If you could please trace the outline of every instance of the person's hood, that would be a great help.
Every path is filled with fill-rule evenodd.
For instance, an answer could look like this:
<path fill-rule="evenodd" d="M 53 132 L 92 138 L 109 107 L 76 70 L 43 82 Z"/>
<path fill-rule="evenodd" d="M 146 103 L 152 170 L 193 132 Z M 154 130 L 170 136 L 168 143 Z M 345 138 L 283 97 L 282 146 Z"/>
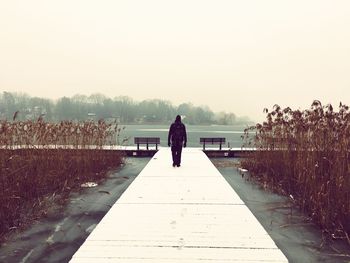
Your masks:
<path fill-rule="evenodd" d="M 179 115 L 177 115 L 175 121 L 176 122 L 181 122 L 181 116 Z"/>

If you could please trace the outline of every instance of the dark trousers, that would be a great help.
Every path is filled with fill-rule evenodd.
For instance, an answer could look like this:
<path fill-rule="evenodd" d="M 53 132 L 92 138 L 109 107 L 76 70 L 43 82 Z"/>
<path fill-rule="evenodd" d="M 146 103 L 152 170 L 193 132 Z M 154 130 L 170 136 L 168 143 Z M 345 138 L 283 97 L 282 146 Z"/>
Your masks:
<path fill-rule="evenodd" d="M 180 165 L 181 163 L 181 159 L 182 145 L 177 146 L 173 145 L 171 148 L 172 153 L 173 163 L 175 165 Z"/>

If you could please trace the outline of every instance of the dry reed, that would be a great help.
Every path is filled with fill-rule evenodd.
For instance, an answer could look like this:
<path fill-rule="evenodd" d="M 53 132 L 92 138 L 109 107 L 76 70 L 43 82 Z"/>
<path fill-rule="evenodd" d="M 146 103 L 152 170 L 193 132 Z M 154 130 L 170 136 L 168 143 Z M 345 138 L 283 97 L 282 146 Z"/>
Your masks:
<path fill-rule="evenodd" d="M 79 187 L 82 182 L 102 179 L 110 168 L 119 166 L 123 161 L 120 152 L 103 150 L 104 145 L 116 144 L 117 139 L 120 129 L 116 123 L 108 124 L 104 121 L 94 122 L 90 121 L 82 122 L 63 121 L 58 123 L 48 123 L 39 118 L 36 122 L 32 121 L 18 122 L 0 121 L 0 240 L 4 235 L 26 223 L 31 214 L 40 209 L 45 198 L 54 195 L 67 195 L 71 189 Z"/>
<path fill-rule="evenodd" d="M 302 111 L 288 108 L 282 109 L 276 104 L 271 112 L 265 109 L 266 121 L 246 129 L 244 138 L 245 146 L 256 147 L 256 151 L 250 154 L 247 159 L 242 160 L 242 165 L 250 171 L 252 175 L 263 183 L 288 196 L 321 227 L 326 237 L 336 239 L 345 239 L 350 244 L 350 136 L 350 114 L 349 107 L 340 103 L 338 111 L 334 111 L 332 105 L 322 106 L 321 102 L 314 101 L 310 109 Z"/>

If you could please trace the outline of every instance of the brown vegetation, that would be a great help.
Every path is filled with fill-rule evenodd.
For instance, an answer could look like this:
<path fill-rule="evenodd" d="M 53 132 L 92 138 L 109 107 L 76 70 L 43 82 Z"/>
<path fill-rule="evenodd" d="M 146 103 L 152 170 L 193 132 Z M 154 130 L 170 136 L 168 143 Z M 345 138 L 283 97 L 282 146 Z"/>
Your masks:
<path fill-rule="evenodd" d="M 242 165 L 249 170 L 251 174 L 264 183 L 288 196 L 321 227 L 325 236 L 337 239 L 345 239 L 350 243 L 350 128 L 350 112 L 348 106 L 340 104 L 339 111 L 334 111 L 332 105 L 323 106 L 319 101 L 314 101 L 310 109 L 302 111 L 288 108 L 282 109 L 276 104 L 271 112 L 264 110 L 267 115 L 267 120 L 261 124 L 248 128 L 245 132 L 245 146 L 256 147 L 256 151 L 251 154 L 248 158 L 242 161 Z M 255 136 L 250 136 L 252 131 Z"/>
<path fill-rule="evenodd" d="M 107 170 L 120 165 L 122 161 L 120 152 L 104 150 L 102 146 L 115 144 L 120 130 L 116 124 L 108 124 L 103 121 L 95 122 L 78 122 L 64 121 L 57 123 L 48 123 L 40 119 L 35 122 L 31 121 L 19 122 L 0 121 L 0 238 L 11 230 L 19 227 L 23 224 L 36 212 L 42 207 L 48 196 L 67 195 L 71 189 L 78 188 L 82 182 L 101 180 L 105 175 Z"/>

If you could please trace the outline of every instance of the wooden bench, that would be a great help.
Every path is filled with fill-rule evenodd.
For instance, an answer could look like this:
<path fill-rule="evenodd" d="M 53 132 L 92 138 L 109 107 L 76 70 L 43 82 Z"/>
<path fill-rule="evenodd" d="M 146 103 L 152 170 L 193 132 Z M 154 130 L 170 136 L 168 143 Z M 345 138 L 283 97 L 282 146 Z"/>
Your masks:
<path fill-rule="evenodd" d="M 141 144 L 146 144 L 147 150 L 149 149 L 149 144 L 155 144 L 156 146 L 156 150 L 158 150 L 158 144 L 160 144 L 160 138 L 158 137 L 134 137 L 134 143 L 137 144 L 137 150 L 139 150 L 140 143 Z"/>
<path fill-rule="evenodd" d="M 213 138 L 200 138 L 200 144 L 203 144 L 203 150 L 205 150 L 205 145 L 208 144 L 215 145 L 219 144 L 220 145 L 219 147 L 220 151 L 222 148 L 222 144 L 225 144 L 226 139 L 225 138 L 215 137 Z"/>

